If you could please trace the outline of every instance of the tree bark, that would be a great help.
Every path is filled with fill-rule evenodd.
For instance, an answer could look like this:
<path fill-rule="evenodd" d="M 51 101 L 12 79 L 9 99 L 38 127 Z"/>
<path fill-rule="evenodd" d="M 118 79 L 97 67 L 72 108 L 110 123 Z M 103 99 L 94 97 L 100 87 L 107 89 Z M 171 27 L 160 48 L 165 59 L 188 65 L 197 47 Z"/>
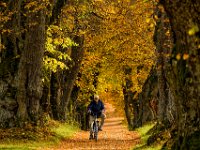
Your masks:
<path fill-rule="evenodd" d="M 157 98 L 158 88 L 158 80 L 156 72 L 155 66 L 152 66 L 152 68 L 147 79 L 146 80 L 142 88 L 142 92 L 138 94 L 138 101 L 137 99 L 139 106 L 139 114 L 137 120 L 138 125 L 136 126 L 141 126 L 147 122 L 150 121 L 154 120 L 155 118 L 154 114 L 152 112 L 154 111 L 151 106 L 150 103 L 152 100 Z"/>
<path fill-rule="evenodd" d="M 57 21 L 59 16 L 61 13 L 62 8 L 64 7 L 67 2 L 67 0 L 57 0 L 55 1 L 54 2 L 54 6 L 52 12 L 52 16 L 50 18 L 49 24 L 53 24 Z"/>
<path fill-rule="evenodd" d="M 157 62 L 156 66 L 158 81 L 158 90 L 159 94 L 158 101 L 158 111 L 157 116 L 158 114 L 158 119 L 159 123 L 163 125 L 167 125 L 169 122 L 167 114 L 167 110 L 169 102 L 168 94 L 169 90 L 169 86 L 167 84 L 167 75 L 169 71 L 168 66 L 169 57 L 168 55 L 170 54 L 171 46 L 170 26 L 168 18 L 163 8 L 160 4 L 158 4 L 155 11 L 155 16 L 157 16 L 156 25 L 154 35 L 154 42 L 156 46 Z"/>
<path fill-rule="evenodd" d="M 45 15 L 44 13 L 41 9 L 39 12 L 35 13 L 30 13 L 28 18 L 27 19 L 27 30 L 25 42 L 25 48 L 22 52 L 19 67 L 18 73 L 18 77 L 16 81 L 18 91 L 17 92 L 17 96 L 18 108 L 17 115 L 19 119 L 23 122 L 29 119 L 34 122 L 38 120 L 39 115 L 40 101 L 42 94 L 42 81 L 41 83 L 42 76 L 41 72 L 42 66 L 42 62 L 45 46 Z M 35 25 L 31 25 L 35 23 L 37 24 Z"/>
<path fill-rule="evenodd" d="M 50 2 L 52 4 L 47 6 L 53 8 L 46 8 L 46 3 L 42 1 L 39 1 L 40 6 L 36 10 L 34 5 L 29 5 L 29 1 L 16 0 L 8 1 L 5 0 L 7 7 L 1 9 L 3 14 L 9 13 L 10 11 L 12 15 L 8 14 L 9 20 L 0 27 L 6 30 L 10 29 L 11 32 L 9 32 L 2 34 L 1 32 L 1 38 L 0 42 L 5 46 L 5 50 L 3 51 L 0 50 L 0 71 L 0 84 L 1 82 L 0 91 L 0 107 L 2 106 L 6 108 L 0 110 L 0 115 L 2 118 L 2 120 L 0 116 L 0 124 L 4 127 L 9 127 L 16 126 L 16 118 L 20 119 L 17 122 L 22 126 L 24 121 L 37 122 L 38 118 L 39 118 L 40 112 L 48 111 L 45 106 L 48 105 L 49 107 L 49 94 L 43 94 L 43 100 L 41 98 L 43 91 L 45 91 L 50 92 L 49 87 L 46 87 L 42 90 L 42 61 L 45 48 L 45 36 L 46 31 L 45 29 L 45 25 L 49 25 L 57 20 L 63 6 L 65 6 L 66 1 L 57 0 Z M 54 12 L 52 17 L 46 16 L 47 13 L 51 14 L 52 10 Z M 45 97 L 47 98 L 45 102 Z"/>
<path fill-rule="evenodd" d="M 199 48 L 200 40 L 199 36 L 200 32 L 200 18 L 199 16 L 200 12 L 199 7 L 200 9 L 200 1 L 196 1 L 186 0 L 181 1 L 161 0 L 161 4 L 162 3 L 169 17 L 172 28 L 174 32 L 174 40 L 175 46 L 173 50 L 172 61 L 172 69 L 175 75 L 175 78 L 170 78 L 173 80 L 170 86 L 175 88 L 175 98 L 177 106 L 178 114 L 178 119 L 177 126 L 178 130 L 177 139 L 178 139 L 175 143 L 173 149 L 189 149 L 189 144 L 194 135 L 200 131 L 200 120 L 199 122 L 200 114 L 200 105 L 199 101 L 200 97 L 200 61 Z"/>
<path fill-rule="evenodd" d="M 52 118 L 56 120 L 60 120 L 61 116 L 60 117 L 61 111 L 61 96 L 62 88 L 61 84 L 62 84 L 60 80 L 61 80 L 61 75 L 63 75 L 59 72 L 55 73 L 52 73 L 51 78 L 50 85 L 51 83 L 51 90 L 50 88 L 51 94 L 50 100 L 51 106 L 51 114 Z"/>
<path fill-rule="evenodd" d="M 84 37 L 82 36 L 78 36 L 76 35 L 73 39 L 74 42 L 78 44 L 78 46 L 73 46 L 72 48 L 71 55 L 72 63 L 68 71 L 67 72 L 65 79 L 65 83 L 63 93 L 61 100 L 62 112 L 62 116 L 63 120 L 66 120 L 67 118 L 67 110 L 68 104 L 70 100 L 71 93 L 75 82 L 75 80 L 78 74 L 80 68 L 84 53 L 83 42 L 84 44 Z"/>
<path fill-rule="evenodd" d="M 13 13 L 12 17 L 8 15 L 9 20 L 2 25 L 1 24 L 1 29 L 5 29 L 8 30 L 8 29 L 12 32 L 9 32 L 1 33 L 0 64 L 0 96 L 0 108 L 1 106 L 0 115 L 0 126 L 3 127 L 11 127 L 16 126 L 16 110 L 18 106 L 16 99 L 16 92 L 17 90 L 15 82 L 14 82 L 17 70 L 18 70 L 19 58 L 19 54 L 22 50 L 24 47 L 23 43 L 21 40 L 22 38 L 21 27 L 23 24 L 21 21 L 21 10 L 22 0 L 14 0 L 12 1 L 4 1 L 7 5 L 6 10 L 5 9 L 4 11 L 2 7 L 2 13 L 7 15 L 9 11 Z M 2 45 L 6 47 L 2 51 Z"/>
<path fill-rule="evenodd" d="M 131 111 L 132 107 L 131 106 L 133 99 L 134 94 L 131 90 L 132 86 L 133 88 L 133 83 L 131 79 L 132 72 L 132 68 L 128 66 L 125 66 L 124 71 L 125 76 L 126 74 L 125 81 L 124 80 L 125 84 L 123 86 L 124 103 L 124 109 L 125 113 L 129 128 L 131 131 L 133 128 L 133 119 L 132 115 L 133 117 L 133 112 Z M 136 117 L 135 115 L 134 117 Z"/>

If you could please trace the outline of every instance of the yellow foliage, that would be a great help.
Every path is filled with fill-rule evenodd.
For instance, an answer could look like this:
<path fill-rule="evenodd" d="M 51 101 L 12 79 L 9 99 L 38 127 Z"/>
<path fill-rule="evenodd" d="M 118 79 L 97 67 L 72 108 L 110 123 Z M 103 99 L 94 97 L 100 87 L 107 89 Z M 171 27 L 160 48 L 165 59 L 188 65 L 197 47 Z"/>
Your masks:
<path fill-rule="evenodd" d="M 149 27 L 150 18 L 152 11 L 150 10 L 145 14 L 143 13 L 146 7 L 151 7 L 148 3 L 139 2 L 134 5 L 130 6 L 128 2 L 113 2 L 108 4 L 103 2 L 102 1 L 101 6 L 95 6 L 100 9 L 95 11 L 99 14 L 105 18 L 101 22 L 100 27 L 95 33 L 91 32 L 87 32 L 86 41 L 86 47 L 90 50 L 90 49 L 100 55 L 102 63 L 107 63 L 107 69 L 101 69 L 107 74 L 100 76 L 106 80 L 98 79 L 103 83 L 99 85 L 103 90 L 102 85 L 103 84 L 109 84 L 107 80 L 111 78 L 114 80 L 117 76 L 121 77 L 121 82 L 123 77 L 121 75 L 123 66 L 128 65 L 132 67 L 136 71 L 137 66 L 142 63 L 150 68 L 153 63 L 154 44 L 152 40 L 153 32 L 149 32 L 147 28 L 152 28 L 156 25 L 153 24 Z M 136 76 L 144 82 L 148 74 L 149 69 L 146 69 L 143 73 Z M 135 83 L 138 82 L 133 73 L 134 86 L 132 90 L 141 91 L 141 85 Z M 140 18 L 139 16 L 143 16 L 144 18 L 148 18 L 145 22 L 142 17 Z M 119 79 L 115 84 L 121 84 Z M 106 86 L 111 89 L 114 87 Z M 111 74 L 117 74 L 114 76 Z M 112 80 L 108 81 L 112 83 Z M 87 54 L 90 55 L 90 53 Z M 114 86 L 114 84 L 111 85 Z"/>
<path fill-rule="evenodd" d="M 32 7 L 37 7 L 38 5 L 39 4 L 35 1 L 33 1 L 28 3 L 27 3 L 24 8 L 29 9 Z"/>
<path fill-rule="evenodd" d="M 176 55 L 176 59 L 179 60 L 181 59 L 181 54 L 180 53 Z"/>
<path fill-rule="evenodd" d="M 189 58 L 189 54 L 185 54 L 187 53 L 183 54 L 183 60 L 187 60 Z"/>
<path fill-rule="evenodd" d="M 146 22 L 149 23 L 150 23 L 151 19 L 150 18 L 146 18 Z"/>
<path fill-rule="evenodd" d="M 99 93 L 107 91 L 117 90 L 122 91 L 122 85 L 125 75 L 124 77 L 123 67 L 128 66 L 132 68 L 131 80 L 132 78 L 134 85 L 131 90 L 140 92 L 143 84 L 154 61 L 154 49 L 155 49 L 152 38 L 153 36 L 153 29 L 155 25 L 150 18 L 151 18 L 153 10 L 151 2 L 136 1 L 138 2 L 131 5 L 129 0 L 118 1 L 114 0 L 96 0 L 91 3 L 81 3 L 77 4 L 72 2 L 63 9 L 62 14 L 62 18 L 61 25 L 69 32 L 78 35 L 83 34 L 85 39 L 84 42 L 85 55 L 81 69 L 81 79 L 77 80 L 76 84 L 87 94 L 88 91 L 98 91 Z M 99 71 L 98 80 L 99 83 L 97 89 L 94 88 L 93 81 L 95 71 Z M 137 74 L 137 65 L 144 65 L 143 69 L 141 69 L 139 74 Z M 99 63 L 101 67 L 97 67 Z M 82 97 L 79 99 L 83 99 L 86 97 Z"/>
<path fill-rule="evenodd" d="M 198 32 L 199 32 L 199 30 L 198 25 L 193 25 L 192 28 L 189 29 L 188 34 L 191 36 Z"/>

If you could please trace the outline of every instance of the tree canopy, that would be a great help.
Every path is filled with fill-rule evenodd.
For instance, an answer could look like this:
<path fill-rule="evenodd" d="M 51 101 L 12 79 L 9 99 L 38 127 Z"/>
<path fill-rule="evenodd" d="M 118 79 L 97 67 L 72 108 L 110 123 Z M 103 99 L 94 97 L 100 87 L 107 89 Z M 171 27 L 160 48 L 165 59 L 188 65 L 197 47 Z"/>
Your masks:
<path fill-rule="evenodd" d="M 14 0 L 10 1 L 1 0 L 0 5 L 0 122 L 0 128 L 24 127 L 28 124 L 35 126 L 44 126 L 46 120 L 44 118 L 66 122 L 72 120 L 79 123 L 82 129 L 87 129 L 87 104 L 91 101 L 94 94 L 99 94 L 103 100 L 114 104 L 126 118 L 130 130 L 142 126 L 147 122 L 156 120 L 159 131 L 155 133 L 155 137 L 162 136 L 173 149 L 187 149 L 199 136 L 199 93 L 200 69 L 199 48 L 200 34 L 199 11 L 200 2 L 187 0 L 181 1 L 159 0 L 44 0 Z M 166 129 L 170 131 L 170 138 L 161 135 Z"/>

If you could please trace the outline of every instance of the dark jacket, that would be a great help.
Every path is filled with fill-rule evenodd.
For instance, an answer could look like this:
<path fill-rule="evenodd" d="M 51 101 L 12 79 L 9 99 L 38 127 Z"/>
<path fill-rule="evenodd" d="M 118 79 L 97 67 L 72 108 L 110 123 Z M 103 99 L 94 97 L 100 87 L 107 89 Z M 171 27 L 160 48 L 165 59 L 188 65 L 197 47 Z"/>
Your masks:
<path fill-rule="evenodd" d="M 100 99 L 97 104 L 93 99 L 92 101 L 88 106 L 88 110 L 91 110 L 93 116 L 94 115 L 100 116 L 103 109 L 104 109 L 104 105 L 102 101 Z"/>

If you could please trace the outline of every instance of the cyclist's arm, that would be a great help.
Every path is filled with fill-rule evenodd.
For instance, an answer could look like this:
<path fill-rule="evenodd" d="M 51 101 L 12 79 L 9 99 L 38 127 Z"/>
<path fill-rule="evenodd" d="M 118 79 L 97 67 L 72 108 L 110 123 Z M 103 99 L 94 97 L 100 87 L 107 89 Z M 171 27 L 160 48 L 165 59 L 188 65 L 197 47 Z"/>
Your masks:
<path fill-rule="evenodd" d="M 105 113 L 105 108 L 103 102 L 100 103 L 102 103 L 101 106 L 101 112 L 104 113 Z"/>
<path fill-rule="evenodd" d="M 93 108 L 92 102 L 88 105 L 88 109 L 87 109 L 90 114 L 92 111 L 92 106 Z"/>

